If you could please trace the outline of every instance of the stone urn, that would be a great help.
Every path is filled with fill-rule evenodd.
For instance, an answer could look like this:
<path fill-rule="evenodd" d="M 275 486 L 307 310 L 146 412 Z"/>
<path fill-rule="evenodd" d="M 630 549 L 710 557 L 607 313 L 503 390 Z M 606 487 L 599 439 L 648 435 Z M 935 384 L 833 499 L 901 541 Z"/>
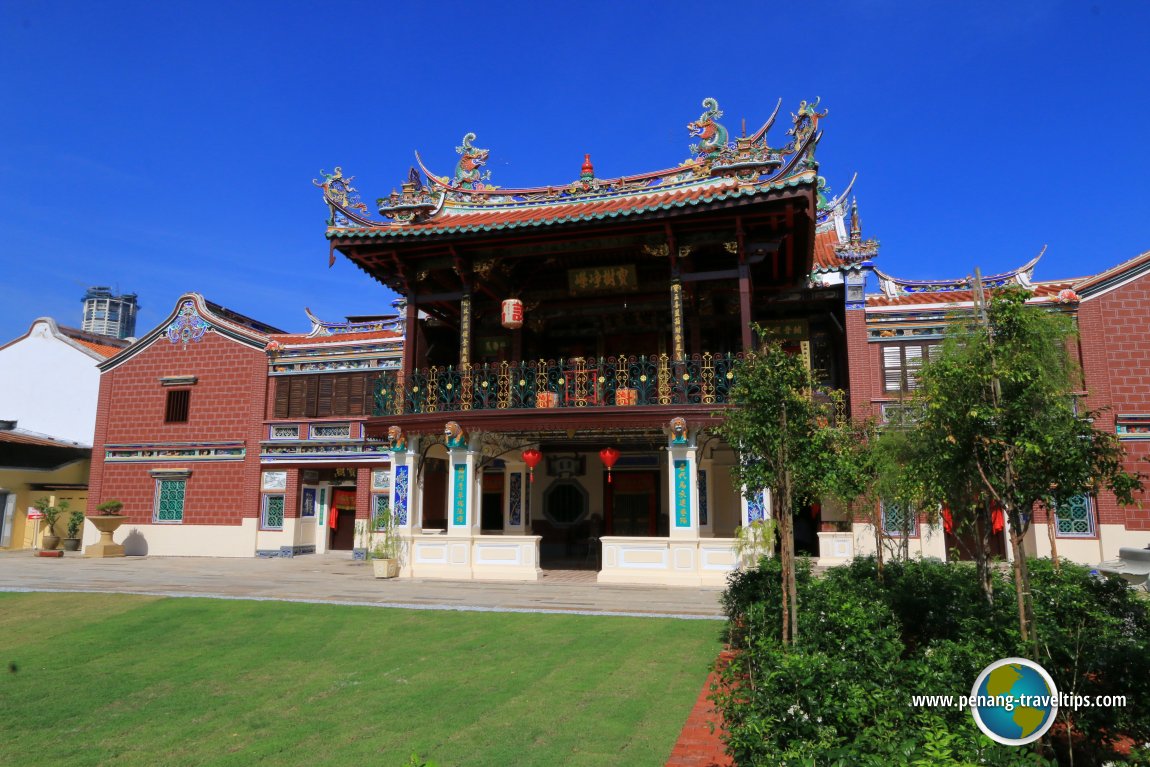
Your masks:
<path fill-rule="evenodd" d="M 124 546 L 113 542 L 113 533 L 127 520 L 127 516 L 121 515 L 93 515 L 85 518 L 99 531 L 101 536 L 98 542 L 87 547 L 85 553 L 86 557 L 106 558 L 111 557 L 124 557 Z"/>

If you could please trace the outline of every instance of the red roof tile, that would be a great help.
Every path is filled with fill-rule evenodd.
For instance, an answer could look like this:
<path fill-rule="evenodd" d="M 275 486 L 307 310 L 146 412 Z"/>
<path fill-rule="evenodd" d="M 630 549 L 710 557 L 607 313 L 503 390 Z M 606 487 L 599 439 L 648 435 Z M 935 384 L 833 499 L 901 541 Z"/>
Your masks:
<path fill-rule="evenodd" d="M 344 343 L 354 343 L 377 340 L 402 339 L 402 334 L 394 331 L 383 330 L 377 331 L 342 333 L 323 336 L 312 336 L 305 334 L 275 334 L 270 337 L 282 345 L 305 346 Z"/>
<path fill-rule="evenodd" d="M 18 444 L 54 447 L 77 448 L 85 448 L 86 446 L 76 442 L 54 438 L 50 436 L 30 432 L 11 430 L 0 430 L 0 442 Z"/>
<path fill-rule="evenodd" d="M 867 307 L 914 306 L 935 304 L 940 305 L 967 303 L 974 301 L 972 290 L 955 290 L 957 291 L 915 293 L 902 295 L 892 298 L 885 295 L 869 295 L 866 299 Z M 1054 300 L 1062 289 L 1071 288 L 1074 283 L 1073 279 L 1034 283 L 1030 289 L 1034 294 L 1032 300 Z"/>
<path fill-rule="evenodd" d="M 831 228 L 817 233 L 815 238 L 813 264 L 815 270 L 837 268 L 843 264 L 836 254 L 834 248 L 839 244 L 838 235 L 835 229 Z"/>
<path fill-rule="evenodd" d="M 74 338 L 73 340 L 92 351 L 105 358 L 109 358 L 121 351 L 123 347 L 121 347 L 98 343 L 81 338 Z"/>

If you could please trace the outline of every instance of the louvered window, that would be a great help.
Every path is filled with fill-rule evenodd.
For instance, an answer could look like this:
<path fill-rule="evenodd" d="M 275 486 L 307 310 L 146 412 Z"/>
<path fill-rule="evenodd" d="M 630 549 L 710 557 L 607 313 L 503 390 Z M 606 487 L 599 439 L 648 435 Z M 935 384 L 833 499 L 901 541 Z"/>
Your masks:
<path fill-rule="evenodd" d="M 167 395 L 165 413 L 165 423 L 185 423 L 189 420 L 190 390 L 186 389 L 180 390 L 168 390 Z"/>
<path fill-rule="evenodd" d="M 911 392 L 919 387 L 919 374 L 925 360 L 935 359 L 939 348 L 938 344 L 900 344 L 882 346 L 883 385 L 884 392 Z"/>
<path fill-rule="evenodd" d="M 274 403 L 274 418 L 342 417 L 363 415 L 369 412 L 373 373 L 339 373 L 334 374 L 322 374 L 282 376 L 276 378 Z"/>

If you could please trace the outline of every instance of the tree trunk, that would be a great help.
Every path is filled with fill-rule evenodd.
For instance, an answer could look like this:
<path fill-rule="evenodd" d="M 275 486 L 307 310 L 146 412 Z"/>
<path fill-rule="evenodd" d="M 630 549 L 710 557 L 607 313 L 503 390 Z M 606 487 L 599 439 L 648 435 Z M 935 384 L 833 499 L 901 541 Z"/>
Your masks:
<path fill-rule="evenodd" d="M 989 542 L 986 534 L 987 528 L 986 522 L 983 518 L 983 509 L 980 507 L 975 510 L 973 528 L 973 538 L 975 545 L 975 555 L 978 578 L 981 589 L 988 605 L 992 606 L 994 601 L 992 572 L 990 567 Z"/>
<path fill-rule="evenodd" d="M 1060 561 L 1057 548 L 1056 533 L 1056 527 L 1057 521 L 1053 509 L 1047 509 L 1048 535 L 1051 548 L 1051 558 L 1053 567 L 1056 573 L 1060 571 Z"/>
<path fill-rule="evenodd" d="M 1014 559 L 1014 571 L 1021 641 L 1032 646 L 1035 658 L 1039 657 L 1039 646 L 1037 633 L 1034 623 L 1033 603 L 1030 579 L 1020 516 L 1015 509 L 1011 508 L 1008 513 L 1011 524 L 1011 542 Z"/>
<path fill-rule="evenodd" d="M 797 642 L 799 635 L 798 603 L 793 529 L 792 502 L 792 483 L 790 471 L 785 471 L 784 476 L 784 483 L 782 519 L 786 520 L 786 532 L 783 538 L 783 546 L 788 558 L 788 587 L 787 602 L 789 602 L 790 616 L 791 643 Z"/>

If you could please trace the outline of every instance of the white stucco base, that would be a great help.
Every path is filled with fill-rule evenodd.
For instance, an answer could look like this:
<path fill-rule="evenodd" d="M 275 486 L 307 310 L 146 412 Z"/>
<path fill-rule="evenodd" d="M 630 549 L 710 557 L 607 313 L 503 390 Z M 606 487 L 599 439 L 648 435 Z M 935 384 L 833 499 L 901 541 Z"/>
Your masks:
<path fill-rule="evenodd" d="M 539 579 L 541 572 L 538 564 L 540 536 L 502 535 L 495 536 L 471 535 L 423 535 L 418 532 L 404 542 L 404 554 L 401 558 L 401 577 L 462 580 L 502 580 L 533 581 Z"/>
<path fill-rule="evenodd" d="M 242 519 L 241 525 L 126 524 L 122 525 L 114 535 L 114 542 L 124 545 L 126 556 L 254 557 L 257 549 L 257 535 L 258 519 Z M 99 541 L 99 533 L 86 524 L 83 541 L 84 547 Z"/>
<path fill-rule="evenodd" d="M 1138 531 L 1128 530 L 1122 525 L 1100 525 L 1098 538 L 1073 538 L 1057 537 L 1056 542 L 1057 550 L 1060 557 L 1085 565 L 1095 565 L 1103 561 L 1118 558 L 1120 548 L 1144 548 L 1150 545 L 1150 531 Z M 1027 550 L 1037 557 L 1050 557 L 1052 553 L 1048 529 L 1045 523 L 1029 528 L 1026 538 Z"/>
<path fill-rule="evenodd" d="M 737 567 L 737 561 L 734 551 L 734 538 L 691 538 L 627 537 L 610 536 L 601 538 L 602 550 L 602 568 L 597 579 L 600 583 L 658 584 L 684 586 L 725 586 L 727 575 Z"/>
<path fill-rule="evenodd" d="M 911 557 L 916 558 L 931 557 L 946 561 L 945 536 L 941 526 L 924 524 L 919 523 L 918 528 L 918 536 L 910 538 L 908 548 Z M 855 556 L 864 557 L 876 555 L 875 529 L 873 525 L 856 523 L 852 527 Z M 893 555 L 894 547 L 902 545 L 900 539 L 890 539 L 885 542 L 888 555 Z"/>

